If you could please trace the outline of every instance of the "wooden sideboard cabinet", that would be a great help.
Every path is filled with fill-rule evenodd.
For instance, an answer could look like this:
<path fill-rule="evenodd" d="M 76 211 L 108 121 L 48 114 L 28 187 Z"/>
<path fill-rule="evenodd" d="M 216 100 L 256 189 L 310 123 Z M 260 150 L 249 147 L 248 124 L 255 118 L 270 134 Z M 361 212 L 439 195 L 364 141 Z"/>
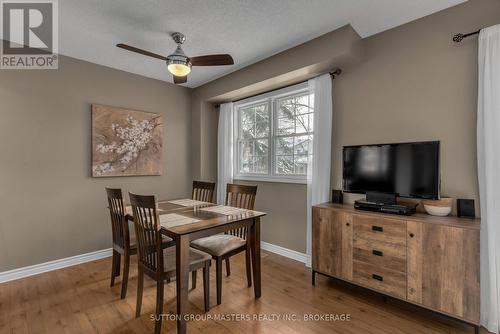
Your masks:
<path fill-rule="evenodd" d="M 461 320 L 474 325 L 477 332 L 479 323 L 480 290 L 479 285 L 480 262 L 479 258 L 480 220 L 451 217 L 435 217 L 420 213 L 410 216 L 401 216 L 355 210 L 352 205 L 326 203 L 313 207 L 312 243 L 312 255 L 313 285 L 317 273 L 337 278 Z"/>

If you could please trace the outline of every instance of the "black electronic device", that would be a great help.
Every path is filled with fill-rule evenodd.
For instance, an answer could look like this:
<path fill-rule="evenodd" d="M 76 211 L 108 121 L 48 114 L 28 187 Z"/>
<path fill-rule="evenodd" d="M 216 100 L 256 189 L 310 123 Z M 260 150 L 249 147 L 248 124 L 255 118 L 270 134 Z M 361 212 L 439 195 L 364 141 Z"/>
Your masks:
<path fill-rule="evenodd" d="M 389 204 L 372 202 L 365 200 L 357 200 L 354 204 L 354 209 L 369 211 L 385 213 L 401 215 L 411 215 L 416 212 L 416 208 L 418 204 L 405 205 L 395 204 Z"/>
<path fill-rule="evenodd" d="M 472 199 L 457 199 L 457 217 L 475 218 L 475 209 L 474 200 Z"/>
<path fill-rule="evenodd" d="M 367 191 L 366 194 L 366 199 L 368 202 L 372 202 L 386 204 L 393 205 L 391 204 L 396 204 L 396 200 L 397 198 L 396 194 L 392 193 L 384 193 L 372 191 Z"/>
<path fill-rule="evenodd" d="M 343 202 L 343 194 L 342 190 L 333 189 L 332 192 L 332 203 L 338 204 L 342 204 Z"/>
<path fill-rule="evenodd" d="M 395 194 L 400 197 L 431 199 L 439 199 L 440 178 L 439 169 L 440 145 L 439 141 L 425 142 L 351 146 L 343 147 L 343 192 L 362 193 L 375 192 L 391 194 Z"/>

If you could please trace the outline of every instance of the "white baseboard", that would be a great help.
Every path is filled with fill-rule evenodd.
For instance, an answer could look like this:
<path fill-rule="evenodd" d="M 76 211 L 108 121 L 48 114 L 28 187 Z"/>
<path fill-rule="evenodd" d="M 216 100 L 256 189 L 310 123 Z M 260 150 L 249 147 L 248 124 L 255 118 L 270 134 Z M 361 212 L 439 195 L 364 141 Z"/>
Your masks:
<path fill-rule="evenodd" d="M 289 249 L 276 245 L 261 241 L 261 249 L 295 260 L 306 264 L 310 262 L 309 257 L 304 253 Z"/>
<path fill-rule="evenodd" d="M 112 248 L 97 251 L 70 257 L 47 262 L 11 270 L 10 271 L 0 272 L 0 283 L 11 281 L 39 274 L 76 265 L 112 256 Z M 310 263 L 310 258 L 306 254 L 262 241 L 261 244 L 261 249 L 301 262 L 306 264 Z"/>
<path fill-rule="evenodd" d="M 34 265 L 11 270 L 10 271 L 0 272 L 0 283 L 2 283 L 39 274 L 80 264 L 112 256 L 112 248 L 97 251 L 56 260 Z"/>

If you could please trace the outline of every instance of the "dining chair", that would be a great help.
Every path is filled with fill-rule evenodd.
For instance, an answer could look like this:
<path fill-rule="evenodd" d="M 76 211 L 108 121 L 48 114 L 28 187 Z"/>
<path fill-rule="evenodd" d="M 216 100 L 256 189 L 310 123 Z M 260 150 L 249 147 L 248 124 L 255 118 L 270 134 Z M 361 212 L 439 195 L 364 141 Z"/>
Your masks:
<path fill-rule="evenodd" d="M 112 229 L 112 247 L 113 251 L 111 275 L 111 281 L 110 286 L 114 286 L 116 277 L 120 276 L 120 268 L 121 256 L 124 256 L 123 274 L 121 292 L 121 300 L 126 297 L 129 273 L 130 256 L 137 253 L 137 249 L 134 236 L 131 239 L 129 228 L 124 209 L 122 193 L 121 189 L 105 188 L 106 190 L 108 202 L 108 206 L 110 213 Z"/>
<path fill-rule="evenodd" d="M 144 274 L 156 281 L 157 285 L 155 328 L 155 333 L 160 333 L 161 329 L 163 306 L 164 284 L 169 282 L 171 278 L 176 277 L 176 252 L 175 247 L 169 247 L 163 250 L 161 246 L 162 241 L 161 228 L 159 217 L 157 213 L 155 196 L 143 196 L 129 193 L 132 209 L 138 249 L 138 273 L 136 317 L 140 316 L 142 305 L 142 301 L 144 278 Z M 201 251 L 191 248 L 189 250 L 189 271 L 194 272 L 201 268 L 203 269 L 204 302 L 204 311 L 208 313 L 209 307 L 209 267 L 211 259 L 210 255 Z"/>
<path fill-rule="evenodd" d="M 137 254 L 136 235 L 130 233 L 127 215 L 123 201 L 122 191 L 118 188 L 105 188 L 107 194 L 108 204 L 108 208 L 110 212 L 112 231 L 113 255 L 112 260 L 111 281 L 110 286 L 114 286 L 116 277 L 120 276 L 121 256 L 123 255 L 124 259 L 122 285 L 121 288 L 121 300 L 126 297 L 128 284 L 130 261 L 130 256 Z M 162 248 L 166 248 L 174 245 L 174 241 L 167 236 L 162 236 Z"/>
<path fill-rule="evenodd" d="M 195 200 L 206 202 L 213 202 L 213 197 L 215 189 L 216 184 L 211 182 L 195 181 L 193 181 L 192 192 L 192 199 Z"/>
<path fill-rule="evenodd" d="M 225 233 L 198 239 L 191 242 L 191 246 L 206 253 L 210 254 L 216 262 L 216 276 L 217 298 L 217 304 L 221 305 L 222 287 L 222 261 L 225 260 L 226 266 L 226 274 L 230 277 L 230 257 L 239 253 L 245 251 L 247 281 L 248 287 L 252 286 L 250 256 L 250 241 L 248 237 L 248 232 L 247 228 L 243 227 Z M 226 205 L 245 209 L 253 210 L 255 202 L 257 186 L 253 186 L 232 184 L 227 184 L 225 203 Z"/>

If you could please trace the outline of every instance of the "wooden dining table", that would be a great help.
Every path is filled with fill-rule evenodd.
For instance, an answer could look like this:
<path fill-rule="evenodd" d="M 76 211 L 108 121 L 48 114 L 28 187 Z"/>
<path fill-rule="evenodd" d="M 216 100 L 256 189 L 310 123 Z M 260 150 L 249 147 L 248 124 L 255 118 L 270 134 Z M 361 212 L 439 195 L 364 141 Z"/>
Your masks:
<path fill-rule="evenodd" d="M 171 224 L 167 222 L 161 224 L 161 233 L 173 239 L 175 243 L 176 253 L 177 333 L 187 333 L 187 311 L 189 272 L 189 253 L 190 241 L 244 227 L 248 228 L 249 233 L 246 240 L 250 245 L 254 294 L 256 299 L 261 296 L 261 268 L 260 245 L 261 241 L 260 232 L 260 219 L 267 213 L 250 210 L 241 210 L 235 214 L 226 214 L 218 212 L 209 211 L 205 209 L 214 209 L 215 204 L 209 203 L 193 206 L 184 206 L 166 201 L 158 201 L 158 216 L 175 214 L 191 219 L 186 219 L 187 223 L 183 224 L 181 220 Z M 127 218 L 133 220 L 132 216 L 128 213 Z"/>

